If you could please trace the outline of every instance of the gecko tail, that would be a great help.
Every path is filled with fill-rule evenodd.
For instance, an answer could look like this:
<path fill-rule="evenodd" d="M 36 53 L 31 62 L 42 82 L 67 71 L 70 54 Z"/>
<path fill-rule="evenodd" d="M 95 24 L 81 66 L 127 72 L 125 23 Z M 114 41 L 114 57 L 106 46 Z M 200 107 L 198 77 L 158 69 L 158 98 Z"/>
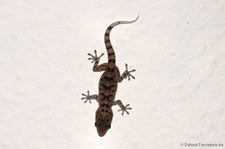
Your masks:
<path fill-rule="evenodd" d="M 111 24 L 110 26 L 113 27 L 120 24 L 130 24 L 136 22 L 139 18 L 139 14 L 136 19 L 131 21 L 118 21 Z"/>
<path fill-rule="evenodd" d="M 104 37 L 106 49 L 108 54 L 108 62 L 112 64 L 115 64 L 116 62 L 116 58 L 113 47 L 112 46 L 110 39 L 110 35 L 112 28 L 113 28 L 118 25 L 121 24 L 129 24 L 133 23 L 137 21 L 139 17 L 139 14 L 136 19 L 131 21 L 117 21 L 113 23 L 109 26 L 108 27 L 105 32 L 105 37 Z"/>

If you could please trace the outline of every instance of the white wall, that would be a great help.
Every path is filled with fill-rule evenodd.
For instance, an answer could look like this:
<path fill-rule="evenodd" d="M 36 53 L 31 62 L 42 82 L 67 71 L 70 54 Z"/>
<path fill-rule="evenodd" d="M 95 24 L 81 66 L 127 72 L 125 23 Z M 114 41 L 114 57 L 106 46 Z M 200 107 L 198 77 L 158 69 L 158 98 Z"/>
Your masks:
<path fill-rule="evenodd" d="M 224 130 L 225 120 L 225 0 L 131 0 L 123 1 L 119 0 L 109 1 L 94 0 L 90 1 L 72 0 L 0 0 L 0 149 L 72 149 L 76 148 L 109 149 L 127 148 L 132 149 L 166 149 L 170 148 L 177 149 L 189 147 L 181 147 L 180 143 L 223 143 L 225 149 L 225 134 Z M 139 13 L 140 19 L 134 24 L 119 26 L 112 31 L 111 38 L 117 57 L 117 63 L 122 73 L 125 68 L 124 64 L 128 63 L 130 69 L 138 69 L 134 74 L 136 79 L 129 82 L 126 80 L 118 86 L 117 99 L 121 99 L 125 104 L 130 103 L 133 108 L 129 115 L 122 116 L 117 111 L 118 107 L 114 107 L 114 116 L 112 127 L 102 139 L 98 136 L 94 125 L 95 111 L 97 107 L 97 102 L 84 104 L 80 99 L 83 91 L 89 90 L 93 93 L 97 93 L 98 87 L 98 80 L 101 74 L 92 72 L 92 64 L 87 59 L 87 53 L 97 49 L 99 54 L 104 52 L 105 56 L 100 60 L 103 62 L 107 61 L 103 38 L 105 29 L 110 23 L 120 20 L 133 20 Z"/>

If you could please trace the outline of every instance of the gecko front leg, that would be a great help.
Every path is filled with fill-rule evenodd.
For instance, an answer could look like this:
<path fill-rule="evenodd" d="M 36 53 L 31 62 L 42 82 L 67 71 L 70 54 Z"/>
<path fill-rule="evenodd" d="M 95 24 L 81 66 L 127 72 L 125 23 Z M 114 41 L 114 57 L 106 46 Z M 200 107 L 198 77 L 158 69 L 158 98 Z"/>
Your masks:
<path fill-rule="evenodd" d="M 93 67 L 93 71 L 95 72 L 104 71 L 106 68 L 107 64 L 106 63 L 99 65 L 99 61 L 100 59 L 104 54 L 103 52 L 98 58 L 97 53 L 97 52 L 95 49 L 94 52 L 95 55 L 93 55 L 89 53 L 87 54 L 92 57 L 88 58 L 88 60 L 92 60 L 91 64 L 92 63 L 95 62 Z"/>
<path fill-rule="evenodd" d="M 133 108 L 129 107 L 131 105 L 127 104 L 125 107 L 123 104 L 121 101 L 122 100 L 117 100 L 113 102 L 113 106 L 116 105 L 117 105 L 122 109 L 120 109 L 117 111 L 122 111 L 122 115 L 123 115 L 125 111 L 128 115 L 130 113 L 126 110 L 130 110 Z"/>
<path fill-rule="evenodd" d="M 94 94 L 95 95 L 90 95 L 90 93 L 88 89 L 87 94 L 82 93 L 83 96 L 85 96 L 80 99 L 82 100 L 86 100 L 84 102 L 85 104 L 88 100 L 90 104 L 92 99 L 93 100 L 100 101 L 98 99 L 98 95 Z"/>

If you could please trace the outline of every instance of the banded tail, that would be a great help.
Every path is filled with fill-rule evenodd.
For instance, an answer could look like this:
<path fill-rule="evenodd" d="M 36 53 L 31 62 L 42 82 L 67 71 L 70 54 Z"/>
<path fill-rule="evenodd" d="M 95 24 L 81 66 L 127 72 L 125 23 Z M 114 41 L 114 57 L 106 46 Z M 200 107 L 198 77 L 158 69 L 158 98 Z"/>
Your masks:
<path fill-rule="evenodd" d="M 110 33 L 112 29 L 113 28 L 118 25 L 121 24 L 128 24 L 133 23 L 137 21 L 139 17 L 139 14 L 136 19 L 132 21 L 118 21 L 113 23 L 106 29 L 104 38 L 105 44 L 107 50 L 108 56 L 108 63 L 116 64 L 115 63 L 115 59 L 116 61 L 115 56 L 114 49 L 113 49 L 110 39 Z"/>

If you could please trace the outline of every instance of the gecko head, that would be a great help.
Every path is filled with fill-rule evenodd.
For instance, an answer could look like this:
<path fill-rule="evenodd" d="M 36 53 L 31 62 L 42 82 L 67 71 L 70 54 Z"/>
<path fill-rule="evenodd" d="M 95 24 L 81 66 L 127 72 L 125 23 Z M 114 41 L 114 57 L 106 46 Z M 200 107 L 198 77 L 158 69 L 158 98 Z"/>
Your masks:
<path fill-rule="evenodd" d="M 106 133 L 111 127 L 112 118 L 113 114 L 111 109 L 106 111 L 102 110 L 104 109 L 99 108 L 96 112 L 96 118 L 95 125 L 97 129 L 98 135 L 101 137 L 103 137 Z"/>

